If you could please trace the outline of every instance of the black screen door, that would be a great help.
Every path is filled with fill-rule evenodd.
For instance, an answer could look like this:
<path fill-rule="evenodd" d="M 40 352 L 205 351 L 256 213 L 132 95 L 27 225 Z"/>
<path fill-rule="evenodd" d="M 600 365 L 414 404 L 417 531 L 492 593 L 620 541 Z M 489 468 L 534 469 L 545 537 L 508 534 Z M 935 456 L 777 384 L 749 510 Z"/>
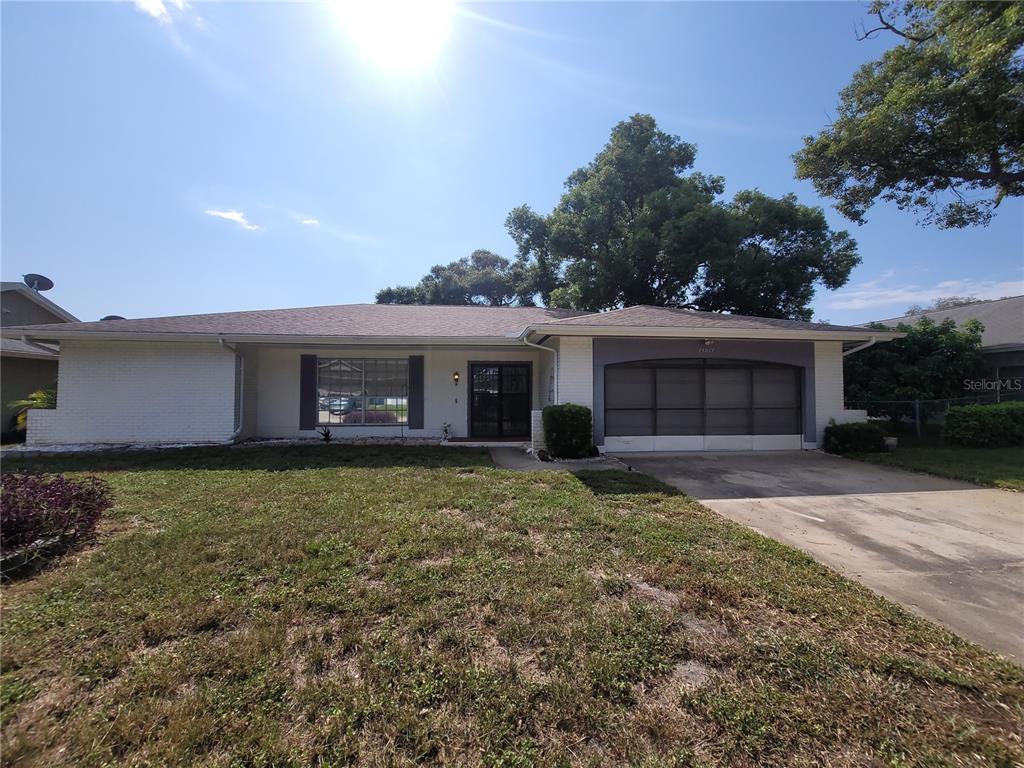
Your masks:
<path fill-rule="evenodd" d="M 505 363 L 471 364 L 470 423 L 470 436 L 475 437 L 491 437 L 495 438 L 526 437 L 530 435 L 531 377 L 529 364 Z"/>

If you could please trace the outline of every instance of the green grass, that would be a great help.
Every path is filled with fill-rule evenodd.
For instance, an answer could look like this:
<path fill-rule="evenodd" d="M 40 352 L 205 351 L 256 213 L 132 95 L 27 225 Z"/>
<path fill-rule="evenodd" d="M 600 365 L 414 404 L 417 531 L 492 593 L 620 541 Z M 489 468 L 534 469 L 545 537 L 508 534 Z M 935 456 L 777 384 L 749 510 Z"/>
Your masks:
<path fill-rule="evenodd" d="M 94 472 L 111 482 L 117 497 L 97 543 L 33 577 L 2 588 L 2 758 L 10 765 L 544 765 L 1006 765 L 1023 762 L 1024 670 L 902 610 L 800 553 L 735 525 L 645 475 L 624 472 L 518 473 L 495 470 L 484 452 L 315 445 L 298 448 L 211 449 L 159 453 L 5 461 L 5 467 Z"/>
<path fill-rule="evenodd" d="M 902 437 L 901 442 L 893 451 L 879 454 L 858 454 L 851 457 L 868 462 L 970 482 L 982 485 L 1024 491 L 1024 447 L 990 448 L 970 448 L 948 445 L 922 443 L 905 445 Z"/>

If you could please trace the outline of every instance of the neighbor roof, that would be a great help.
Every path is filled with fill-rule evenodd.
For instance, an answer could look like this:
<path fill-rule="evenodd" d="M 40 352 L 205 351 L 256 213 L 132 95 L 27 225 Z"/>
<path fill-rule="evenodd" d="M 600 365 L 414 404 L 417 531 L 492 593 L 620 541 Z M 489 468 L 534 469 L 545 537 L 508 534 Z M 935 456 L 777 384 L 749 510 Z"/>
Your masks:
<path fill-rule="evenodd" d="M 3 329 L 3 336 L 17 338 L 21 336 L 47 340 L 81 338 L 174 340 L 178 339 L 320 343 L 436 343 L 470 344 L 503 342 L 516 343 L 533 333 L 545 335 L 584 335 L 729 336 L 737 338 L 826 338 L 849 341 L 894 337 L 898 335 L 862 328 L 642 306 L 600 313 L 530 307 L 507 307 L 355 304 L 305 308 L 253 311 L 18 327 Z"/>
<path fill-rule="evenodd" d="M 913 325 L 919 321 L 923 316 L 939 323 L 951 318 L 958 326 L 975 317 L 985 326 L 982 335 L 983 350 L 997 351 L 993 348 L 1007 349 L 1024 347 L 1024 296 L 1015 296 L 1001 299 L 964 305 L 946 310 L 931 311 L 918 314 L 878 321 L 883 325 L 894 328 L 901 324 Z"/>
<path fill-rule="evenodd" d="M 13 357 L 37 359 L 48 359 L 57 360 L 59 356 L 59 349 L 48 345 L 38 344 L 33 344 L 17 339 L 0 339 L 0 355 L 7 357 Z"/>
<path fill-rule="evenodd" d="M 15 291 L 25 296 L 38 305 L 67 322 L 77 322 L 78 318 L 27 285 L 16 281 L 4 281 L 0 283 L 0 292 Z"/>

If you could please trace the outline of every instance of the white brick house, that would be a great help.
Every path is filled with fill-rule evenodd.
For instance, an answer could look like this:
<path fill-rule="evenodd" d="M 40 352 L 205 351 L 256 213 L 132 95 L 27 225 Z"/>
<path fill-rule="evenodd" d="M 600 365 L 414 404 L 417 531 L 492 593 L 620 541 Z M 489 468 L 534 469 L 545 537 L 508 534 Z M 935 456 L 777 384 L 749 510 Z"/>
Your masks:
<path fill-rule="evenodd" d="M 651 307 L 631 307 L 600 314 L 529 308 L 459 306 L 341 305 L 326 307 L 4 328 L 4 338 L 61 342 L 57 410 L 30 412 L 28 440 L 30 444 L 225 442 L 250 437 L 312 437 L 327 426 L 335 438 L 376 436 L 487 441 L 538 441 L 539 409 L 553 403 L 578 403 L 594 409 L 594 443 L 606 450 L 677 450 L 815 448 L 829 419 L 852 420 L 861 415 L 843 411 L 842 357 L 845 351 L 900 335 L 859 328 Z"/>

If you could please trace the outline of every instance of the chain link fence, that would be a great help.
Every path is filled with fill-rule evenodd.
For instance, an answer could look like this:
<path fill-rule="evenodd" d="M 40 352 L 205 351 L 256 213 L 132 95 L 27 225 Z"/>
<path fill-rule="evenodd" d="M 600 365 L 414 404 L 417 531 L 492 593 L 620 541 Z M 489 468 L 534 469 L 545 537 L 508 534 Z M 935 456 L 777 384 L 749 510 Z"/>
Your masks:
<path fill-rule="evenodd" d="M 880 422 L 887 432 L 897 435 L 913 435 L 919 438 L 941 438 L 946 413 L 954 406 L 969 404 L 990 404 L 1013 401 L 1024 401 L 1024 391 L 997 391 L 996 392 L 953 398 L 939 399 L 847 401 L 845 407 L 849 410 L 866 410 L 870 420 Z"/>

